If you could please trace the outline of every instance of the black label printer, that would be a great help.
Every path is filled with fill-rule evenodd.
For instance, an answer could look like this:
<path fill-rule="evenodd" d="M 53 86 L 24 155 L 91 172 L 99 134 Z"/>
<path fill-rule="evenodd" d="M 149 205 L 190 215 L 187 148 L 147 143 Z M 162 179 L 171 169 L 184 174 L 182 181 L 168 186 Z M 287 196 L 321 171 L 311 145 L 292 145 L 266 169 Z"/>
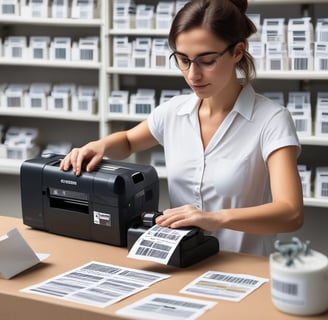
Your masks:
<path fill-rule="evenodd" d="M 144 223 L 143 218 L 146 213 L 154 212 L 158 215 L 159 191 L 159 180 L 156 170 L 152 166 L 108 160 L 104 160 L 91 172 L 83 171 L 80 176 L 75 176 L 72 170 L 63 171 L 58 168 L 63 155 L 49 154 L 37 158 L 24 161 L 20 169 L 22 210 L 23 223 L 33 228 L 84 240 L 89 240 L 117 246 L 131 247 L 138 237 L 150 226 L 148 221 Z M 187 266 L 219 251 L 219 244 L 215 237 L 204 236 L 202 232 L 193 230 L 179 246 L 173 260 L 169 264 L 181 267 Z M 201 255 L 190 254 L 197 248 L 201 251 Z M 190 251 L 185 260 L 184 250 Z"/>

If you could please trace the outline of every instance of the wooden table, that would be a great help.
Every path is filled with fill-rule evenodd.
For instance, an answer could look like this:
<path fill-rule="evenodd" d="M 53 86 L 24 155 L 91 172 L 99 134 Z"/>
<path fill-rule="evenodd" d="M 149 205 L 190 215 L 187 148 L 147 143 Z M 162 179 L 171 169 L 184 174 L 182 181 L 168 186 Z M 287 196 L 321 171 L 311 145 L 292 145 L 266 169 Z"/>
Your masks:
<path fill-rule="evenodd" d="M 265 278 L 269 278 L 269 267 L 268 258 L 228 252 L 222 252 L 190 267 L 181 269 L 169 266 L 127 258 L 127 249 L 93 242 L 79 240 L 35 230 L 22 224 L 22 219 L 0 216 L 0 235 L 6 234 L 10 230 L 16 227 L 35 252 L 50 253 L 50 257 L 42 263 L 20 274 L 9 280 L 0 279 L 0 320 L 7 320 L 95 320 L 124 319 L 115 314 L 116 310 L 152 293 L 164 293 L 184 296 L 179 291 L 197 277 L 209 270 L 219 271 L 223 272 L 248 274 Z M 81 266 L 91 261 L 97 261 L 120 266 L 170 274 L 170 278 L 155 284 L 148 289 L 119 302 L 105 308 L 99 308 L 43 296 L 20 292 L 21 289 L 48 279 Z M 328 313 L 314 317 L 297 317 L 283 313 L 276 309 L 271 301 L 270 284 L 266 283 L 240 302 L 233 302 L 216 299 L 217 305 L 205 313 L 200 319 L 209 320 L 217 319 L 232 320 L 259 320 L 328 319 Z M 188 296 L 194 298 L 198 296 Z"/>

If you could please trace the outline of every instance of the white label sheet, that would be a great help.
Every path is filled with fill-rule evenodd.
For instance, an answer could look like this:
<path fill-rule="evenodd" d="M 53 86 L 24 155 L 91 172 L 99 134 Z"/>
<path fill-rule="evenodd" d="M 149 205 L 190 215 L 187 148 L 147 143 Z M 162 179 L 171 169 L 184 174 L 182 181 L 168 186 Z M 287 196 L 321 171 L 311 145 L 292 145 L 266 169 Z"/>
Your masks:
<path fill-rule="evenodd" d="M 268 282 L 268 279 L 258 277 L 249 275 L 241 274 L 235 274 L 213 271 L 208 271 L 193 281 L 179 292 L 184 293 L 198 295 L 211 298 L 215 298 L 238 302 L 240 301 L 252 292 L 261 286 L 263 283 Z"/>
<path fill-rule="evenodd" d="M 148 319 L 153 320 L 191 320 L 196 319 L 212 307 L 217 304 L 214 302 L 188 298 L 179 296 L 162 294 L 152 294 L 117 311 L 117 314 L 134 319 L 140 319 L 144 320 Z"/>
<path fill-rule="evenodd" d="M 143 260 L 153 261 L 159 263 L 164 264 L 168 264 L 169 260 L 182 239 L 191 229 L 174 229 L 165 227 L 161 227 L 158 225 L 154 225 L 141 235 L 136 241 L 128 253 L 128 257 Z"/>
<path fill-rule="evenodd" d="M 87 264 L 38 284 L 22 289 L 22 292 L 38 294 L 61 299 L 103 308 L 147 288 L 151 285 L 166 278 L 170 277 L 170 275 L 120 267 L 118 266 L 106 264 L 94 261 L 87 263 Z"/>

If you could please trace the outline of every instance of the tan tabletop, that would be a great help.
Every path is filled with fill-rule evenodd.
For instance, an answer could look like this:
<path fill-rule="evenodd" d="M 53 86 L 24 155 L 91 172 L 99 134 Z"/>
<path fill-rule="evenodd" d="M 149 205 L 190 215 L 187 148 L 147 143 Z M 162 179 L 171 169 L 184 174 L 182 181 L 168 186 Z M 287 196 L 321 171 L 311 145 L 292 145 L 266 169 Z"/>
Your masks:
<path fill-rule="evenodd" d="M 190 267 L 181 269 L 169 266 L 127 258 L 127 249 L 86 241 L 69 238 L 31 229 L 23 224 L 21 219 L 0 216 L 0 235 L 6 234 L 10 230 L 16 227 L 35 252 L 42 253 L 50 253 L 50 257 L 43 262 L 9 280 L 0 279 L 0 320 L 18 320 L 22 319 L 31 320 L 94 320 L 123 319 L 115 314 L 116 310 L 152 293 L 162 293 L 186 296 L 197 298 L 196 296 L 183 295 L 178 291 L 197 277 L 209 270 L 233 273 L 240 273 L 269 278 L 269 267 L 267 258 L 227 252 L 222 252 Z M 20 292 L 20 289 L 30 286 L 81 266 L 91 261 L 96 261 L 120 266 L 170 274 L 170 278 L 151 286 L 150 288 L 105 308 L 99 308 L 43 296 Z M 200 319 L 263 320 L 314 319 L 328 319 L 328 313 L 314 317 L 296 317 L 278 311 L 271 302 L 270 289 L 270 284 L 267 282 L 240 302 L 233 302 L 216 299 L 217 305 L 205 313 Z M 210 298 L 198 297 L 199 299 L 214 300 Z"/>

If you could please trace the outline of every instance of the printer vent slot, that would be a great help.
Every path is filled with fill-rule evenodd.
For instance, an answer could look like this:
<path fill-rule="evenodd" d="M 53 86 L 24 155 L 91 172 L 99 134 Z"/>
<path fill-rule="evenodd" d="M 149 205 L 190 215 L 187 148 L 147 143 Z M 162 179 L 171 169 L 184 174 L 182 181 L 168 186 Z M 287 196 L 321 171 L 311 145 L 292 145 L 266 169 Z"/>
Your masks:
<path fill-rule="evenodd" d="M 134 183 L 136 184 L 144 180 L 144 177 L 142 173 L 140 172 L 136 172 L 138 173 L 135 173 L 131 176 Z"/>

